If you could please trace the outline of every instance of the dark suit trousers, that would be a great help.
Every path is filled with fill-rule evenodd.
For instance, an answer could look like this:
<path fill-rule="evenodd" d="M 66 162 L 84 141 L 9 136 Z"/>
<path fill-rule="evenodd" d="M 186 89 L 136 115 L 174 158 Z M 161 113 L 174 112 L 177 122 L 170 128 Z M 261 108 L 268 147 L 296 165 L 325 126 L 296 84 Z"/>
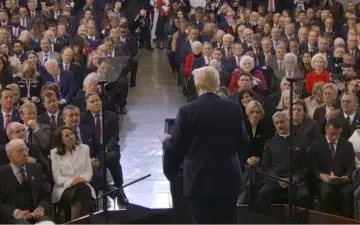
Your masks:
<path fill-rule="evenodd" d="M 167 55 L 169 62 L 169 63 L 172 69 L 173 70 L 177 69 L 178 65 L 177 67 L 176 56 L 176 52 L 172 51 L 173 50 L 169 50 L 167 51 Z"/>
<path fill-rule="evenodd" d="M 288 188 L 281 188 L 279 184 L 277 182 L 269 181 L 270 182 L 265 182 L 264 184 L 261 188 L 258 195 L 258 203 L 262 205 L 278 204 L 282 204 L 288 202 Z M 307 187 L 307 186 L 299 184 L 301 186 L 296 188 L 296 199 L 297 205 L 302 207 L 309 208 L 311 205 L 311 199 L 309 191 Z"/>
<path fill-rule="evenodd" d="M 320 211 L 327 213 L 332 213 L 332 211 L 336 206 L 336 210 L 340 210 L 340 215 L 349 218 L 353 218 L 353 187 L 351 183 L 343 184 L 336 184 L 336 185 L 324 183 L 325 182 L 319 182 L 318 185 L 320 192 Z"/>
<path fill-rule="evenodd" d="M 117 151 L 109 151 L 107 154 L 107 168 L 109 169 L 114 181 L 116 187 L 121 187 L 123 184 L 123 177 L 122 168 L 120 162 L 120 153 Z"/>
<path fill-rule="evenodd" d="M 107 167 L 110 171 L 112 177 L 114 181 L 114 185 L 117 187 L 121 187 L 123 184 L 123 177 L 122 168 L 120 162 L 120 153 L 115 151 L 109 151 L 107 154 Z M 93 179 L 92 177 L 93 182 L 92 184 L 98 189 L 103 189 L 103 179 L 101 166 L 100 168 L 96 168 L 95 166 L 91 166 L 93 167 Z M 100 163 L 102 159 L 100 156 Z"/>
<path fill-rule="evenodd" d="M 136 81 L 136 77 L 138 69 L 138 61 L 135 57 L 131 57 L 129 60 L 130 65 L 131 79 L 131 83 L 135 83 Z"/>
<path fill-rule="evenodd" d="M 237 195 L 232 196 L 220 196 L 198 197 L 189 197 L 189 202 L 191 214 L 193 219 L 193 223 L 198 224 L 235 224 L 237 216 L 237 209 L 236 205 L 237 199 Z"/>

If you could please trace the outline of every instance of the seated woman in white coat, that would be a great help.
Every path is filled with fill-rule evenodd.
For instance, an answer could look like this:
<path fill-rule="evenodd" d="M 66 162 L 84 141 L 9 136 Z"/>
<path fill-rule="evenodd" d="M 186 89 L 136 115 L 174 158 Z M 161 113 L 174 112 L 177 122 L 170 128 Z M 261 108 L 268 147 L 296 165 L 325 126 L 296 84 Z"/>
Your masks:
<path fill-rule="evenodd" d="M 54 133 L 54 138 L 55 148 L 51 150 L 52 169 L 53 177 L 55 184 L 52 195 L 52 203 L 59 203 L 63 208 L 71 207 L 71 216 L 73 220 L 88 214 L 93 206 L 93 198 L 95 198 L 95 193 L 94 189 L 90 184 L 93 174 L 89 150 L 88 146 L 77 142 L 73 131 L 70 127 L 60 126 Z"/>

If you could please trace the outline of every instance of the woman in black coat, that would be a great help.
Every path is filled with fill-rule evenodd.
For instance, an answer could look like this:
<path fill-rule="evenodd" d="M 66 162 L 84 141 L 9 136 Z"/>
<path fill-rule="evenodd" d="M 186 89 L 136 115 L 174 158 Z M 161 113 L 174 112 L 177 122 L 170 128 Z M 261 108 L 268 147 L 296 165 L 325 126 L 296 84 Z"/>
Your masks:
<path fill-rule="evenodd" d="M 261 104 L 257 101 L 252 100 L 246 105 L 245 110 L 246 114 L 248 118 L 245 123 L 250 141 L 248 146 L 241 156 L 241 164 L 245 165 L 244 172 L 244 182 L 246 186 L 245 193 L 242 203 L 252 203 L 255 199 L 260 177 L 255 171 L 261 166 L 261 162 L 263 153 L 264 146 L 266 141 L 274 135 L 268 128 L 263 120 L 264 116 L 264 110 Z"/>

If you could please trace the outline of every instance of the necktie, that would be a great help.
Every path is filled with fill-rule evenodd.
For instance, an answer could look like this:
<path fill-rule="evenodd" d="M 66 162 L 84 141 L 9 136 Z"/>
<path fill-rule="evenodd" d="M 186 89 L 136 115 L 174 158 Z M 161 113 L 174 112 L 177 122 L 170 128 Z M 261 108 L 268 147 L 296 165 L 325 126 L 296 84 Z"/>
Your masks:
<path fill-rule="evenodd" d="M 47 62 L 48 58 L 48 54 L 45 54 L 44 57 L 44 64 Z"/>
<path fill-rule="evenodd" d="M 100 117 L 100 114 L 96 114 L 95 117 L 95 126 L 97 135 L 101 141 L 102 132 L 101 125 Z"/>
<path fill-rule="evenodd" d="M 16 37 L 18 37 L 18 28 L 14 28 L 14 34 L 12 34 Z"/>
<path fill-rule="evenodd" d="M 25 170 L 24 168 L 20 168 L 20 170 L 19 170 L 21 178 L 19 179 L 21 179 L 20 183 L 22 184 L 27 182 L 28 180 L 26 175 Z"/>
<path fill-rule="evenodd" d="M 25 18 L 22 18 L 21 21 L 21 26 L 26 27 L 26 22 Z"/>
<path fill-rule="evenodd" d="M 348 127 L 352 126 L 351 125 L 351 118 L 349 116 L 346 118 L 345 125 Z"/>
<path fill-rule="evenodd" d="M 283 64 L 281 60 L 279 63 L 279 70 L 282 70 L 283 68 Z"/>
<path fill-rule="evenodd" d="M 80 138 L 80 133 L 78 129 L 76 129 L 75 133 L 75 137 L 77 142 L 82 143 L 82 140 Z"/>
<path fill-rule="evenodd" d="M 240 57 L 237 57 L 237 66 L 241 65 L 240 64 L 240 59 L 241 61 Z"/>
<path fill-rule="evenodd" d="M 278 46 L 278 41 L 276 39 L 275 44 L 275 48 L 279 47 Z"/>
<path fill-rule="evenodd" d="M 50 125 L 53 131 L 54 130 L 57 128 L 57 124 L 55 119 L 55 115 L 51 115 L 50 120 Z"/>
<path fill-rule="evenodd" d="M 331 155 L 332 159 L 334 159 L 336 153 L 335 148 L 335 143 L 334 142 L 330 142 L 329 144 L 329 148 Z"/>
<path fill-rule="evenodd" d="M 65 71 L 68 71 L 69 69 L 69 67 L 67 63 L 65 66 Z"/>
<path fill-rule="evenodd" d="M 6 118 L 5 123 L 5 129 L 11 122 L 11 115 L 10 114 L 6 114 L 5 117 Z"/>
<path fill-rule="evenodd" d="M 60 84 L 59 76 L 54 76 L 54 80 L 57 85 L 59 86 Z"/>
<path fill-rule="evenodd" d="M 33 129 L 32 128 L 28 128 L 27 132 L 28 130 L 28 137 L 27 135 L 28 139 L 28 143 L 32 143 L 33 135 Z"/>

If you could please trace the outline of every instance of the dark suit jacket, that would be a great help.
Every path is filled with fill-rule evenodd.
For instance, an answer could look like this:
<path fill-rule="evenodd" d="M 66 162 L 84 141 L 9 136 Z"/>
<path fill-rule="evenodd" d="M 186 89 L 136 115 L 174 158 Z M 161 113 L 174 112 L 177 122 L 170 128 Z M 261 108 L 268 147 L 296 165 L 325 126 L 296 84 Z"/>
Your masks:
<path fill-rule="evenodd" d="M 96 135 L 95 128 L 92 126 L 84 124 L 80 124 L 79 126 L 82 143 L 88 145 L 90 149 L 90 157 L 92 158 L 96 158 L 100 160 L 101 158 L 100 159 L 102 149 L 101 144 L 98 137 Z"/>
<path fill-rule="evenodd" d="M 313 117 L 313 119 L 317 121 L 321 128 L 321 130 L 324 134 L 325 132 L 325 127 L 327 123 L 326 114 L 326 107 L 325 105 L 320 107 L 316 109 L 315 109 Z"/>
<path fill-rule="evenodd" d="M 357 111 L 352 122 L 350 126 L 351 127 L 346 127 L 346 125 L 344 124 L 341 135 L 341 137 L 347 140 L 348 140 L 357 128 L 359 127 L 360 123 L 360 113 L 358 112 Z M 340 113 L 336 119 L 345 123 L 345 119 L 344 114 L 345 113 L 341 112 Z"/>
<path fill-rule="evenodd" d="M 76 92 L 81 89 L 83 88 L 83 81 L 84 79 L 87 75 L 81 66 L 77 64 L 73 63 L 71 63 L 69 67 L 69 72 L 70 70 L 73 74 L 75 84 L 75 88 Z M 63 63 L 60 63 L 59 66 L 61 70 L 63 70 L 65 69 Z"/>
<path fill-rule="evenodd" d="M 127 55 L 131 57 L 135 57 L 137 55 L 138 51 L 138 44 L 136 40 L 137 39 L 133 39 L 135 38 L 129 36 L 129 37 L 126 38 L 126 41 L 122 49 Z"/>
<path fill-rule="evenodd" d="M 119 126 L 118 117 L 115 113 L 108 111 L 104 111 L 104 113 L 102 117 L 103 120 L 104 118 L 104 125 L 103 130 L 104 134 L 103 138 L 103 142 L 106 147 L 109 151 L 118 151 L 120 150 L 120 146 L 118 145 L 119 137 Z M 93 114 L 89 111 L 87 111 L 81 114 L 81 124 L 85 124 L 90 126 L 95 127 L 95 120 Z M 97 138 L 100 139 L 100 137 Z"/>
<path fill-rule="evenodd" d="M 277 134 L 273 138 L 268 140 L 265 144 L 264 151 L 262 159 L 262 166 L 265 172 L 277 177 L 281 177 L 283 178 L 288 177 L 289 157 L 288 153 L 289 149 L 290 140 L 286 140 L 282 137 Z M 296 176 L 300 182 L 305 179 L 308 170 L 306 154 L 306 144 L 303 136 L 293 136 L 293 156 L 292 160 L 293 170 L 294 176 Z"/>
<path fill-rule="evenodd" d="M 306 142 L 309 144 L 310 144 L 314 141 L 319 139 L 322 135 L 321 131 L 320 126 L 316 121 L 317 120 L 312 119 L 308 118 L 310 119 L 305 119 L 302 124 L 298 127 L 294 126 L 295 134 L 304 137 Z"/>
<path fill-rule="evenodd" d="M 5 222 L 13 218 L 12 215 L 16 208 L 12 205 L 15 200 L 16 192 L 16 187 L 20 185 L 13 172 L 10 164 L 9 164 L 0 168 L 0 177 L 3 179 L 0 179 L 0 218 L 5 220 Z M 31 188 L 34 206 L 34 209 L 39 206 L 45 209 L 45 210 L 49 210 L 50 202 L 50 187 L 45 181 L 42 172 L 41 166 L 37 164 L 27 164 L 25 165 L 27 176 L 29 180 Z"/>
<path fill-rule="evenodd" d="M 18 110 L 14 108 L 12 112 L 11 121 L 12 122 L 19 122 L 21 123 L 22 121 L 19 114 Z M 0 112 L 0 127 L 3 128 L 4 128 L 4 123 L 3 118 L 4 116 L 1 109 Z"/>
<path fill-rule="evenodd" d="M 336 149 L 336 153 L 334 159 L 331 158 L 331 154 L 328 143 L 325 137 L 321 139 L 316 141 L 311 145 L 309 150 L 311 165 L 313 171 L 316 178 L 318 179 L 321 173 L 329 174 L 332 172 L 337 176 L 348 176 L 351 180 L 353 170 L 355 169 L 355 161 L 354 159 L 355 155 L 352 143 L 342 138 L 338 139 Z"/>
<path fill-rule="evenodd" d="M 38 164 L 41 165 L 43 173 L 46 175 L 48 175 L 51 173 L 48 161 L 47 160 L 42 153 L 41 149 L 36 145 L 27 143 L 26 144 L 29 149 L 29 156 L 34 158 L 36 159 Z M 3 166 L 8 165 L 6 164 L 10 163 L 7 155 L 5 149 L 5 145 L 1 145 L 3 146 L 0 146 L 0 167 Z"/>
<path fill-rule="evenodd" d="M 241 172 L 238 154 L 248 144 L 248 139 L 242 117 L 242 110 L 239 104 L 223 99 L 214 93 L 205 93 L 195 100 L 181 107 L 180 108 L 173 128 L 172 137 L 163 143 L 163 147 L 165 151 L 169 151 L 179 155 L 179 157 L 184 156 L 183 171 L 184 176 L 183 191 L 184 196 L 217 196 L 236 195 L 242 191 L 243 187 L 241 179 Z M 215 130 L 220 132 L 212 132 Z"/>
<path fill-rule="evenodd" d="M 42 113 L 37 116 L 37 119 L 38 123 L 45 124 L 51 127 L 50 120 L 49 116 L 47 111 L 46 111 Z M 59 111 L 57 119 L 57 127 L 59 127 L 65 124 L 64 123 L 62 116 L 62 111 Z"/>
<path fill-rule="evenodd" d="M 60 71 L 60 88 L 61 98 L 65 99 L 68 103 L 69 102 L 71 98 L 75 96 L 76 92 L 76 88 L 75 84 L 74 77 L 73 73 L 68 71 Z M 53 76 L 51 76 L 51 75 L 47 73 L 43 75 L 43 78 L 44 82 L 55 82 Z"/>

